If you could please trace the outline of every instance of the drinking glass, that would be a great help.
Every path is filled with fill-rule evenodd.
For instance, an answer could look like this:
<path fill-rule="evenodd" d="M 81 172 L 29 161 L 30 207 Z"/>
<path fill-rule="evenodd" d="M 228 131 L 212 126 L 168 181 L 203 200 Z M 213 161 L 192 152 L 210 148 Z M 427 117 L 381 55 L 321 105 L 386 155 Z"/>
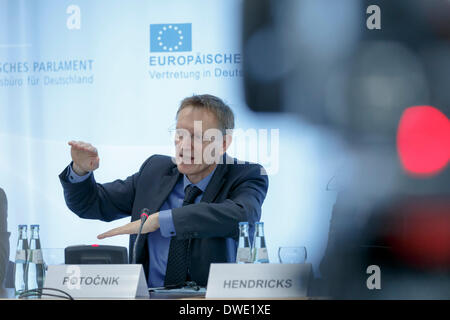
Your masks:
<path fill-rule="evenodd" d="M 278 252 L 278 254 L 279 262 L 283 264 L 302 263 L 306 263 L 307 253 L 306 247 L 302 246 L 300 247 L 279 247 Z"/>

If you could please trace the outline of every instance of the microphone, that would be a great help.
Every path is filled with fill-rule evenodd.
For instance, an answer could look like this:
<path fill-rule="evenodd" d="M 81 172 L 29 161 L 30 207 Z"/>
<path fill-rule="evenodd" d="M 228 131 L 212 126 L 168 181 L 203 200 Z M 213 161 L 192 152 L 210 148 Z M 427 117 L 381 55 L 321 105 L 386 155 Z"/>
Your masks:
<path fill-rule="evenodd" d="M 140 238 L 143 226 L 147 219 L 148 219 L 150 211 L 146 208 L 145 208 L 143 209 L 142 209 L 140 217 L 141 222 L 138 234 L 134 243 L 133 250 L 132 264 L 136 264 L 136 256 L 137 244 Z"/>

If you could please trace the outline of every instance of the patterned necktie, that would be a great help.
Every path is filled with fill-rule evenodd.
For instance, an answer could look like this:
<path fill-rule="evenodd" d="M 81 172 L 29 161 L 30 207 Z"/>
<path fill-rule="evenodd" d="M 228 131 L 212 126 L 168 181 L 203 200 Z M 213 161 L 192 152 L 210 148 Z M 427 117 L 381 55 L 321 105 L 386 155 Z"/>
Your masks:
<path fill-rule="evenodd" d="M 164 283 L 165 286 L 172 285 L 178 285 L 183 283 L 186 281 L 187 271 L 187 262 L 188 248 L 189 240 L 176 240 L 172 238 L 170 242 L 169 253 L 166 272 Z M 185 197 L 183 202 L 183 206 L 188 205 L 194 203 L 196 197 L 202 193 L 201 189 L 197 187 L 192 185 L 188 185 L 185 190 Z"/>

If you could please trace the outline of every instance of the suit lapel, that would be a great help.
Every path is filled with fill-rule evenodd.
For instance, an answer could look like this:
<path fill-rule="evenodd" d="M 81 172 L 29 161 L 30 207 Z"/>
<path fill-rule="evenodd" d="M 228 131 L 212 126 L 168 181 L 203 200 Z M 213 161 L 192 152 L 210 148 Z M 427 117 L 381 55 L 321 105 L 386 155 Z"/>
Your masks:
<path fill-rule="evenodd" d="M 225 175 L 228 169 L 227 163 L 231 163 L 230 162 L 226 162 L 226 160 L 228 156 L 225 154 L 223 159 L 223 163 L 222 164 L 218 164 L 216 169 L 208 185 L 202 198 L 201 202 L 206 202 L 208 203 L 213 202 L 220 190 L 225 181 L 226 180 Z"/>
<path fill-rule="evenodd" d="M 168 174 L 163 176 L 161 179 L 156 193 L 149 194 L 149 199 L 153 199 L 151 206 L 149 208 L 150 212 L 156 212 L 160 209 L 164 202 L 167 198 L 177 182 L 181 174 L 179 172 L 176 166 L 175 166 L 169 170 Z M 227 163 L 233 163 L 233 159 L 224 153 L 223 162 L 224 163 L 218 164 L 213 176 L 210 181 L 206 189 L 201 201 L 210 203 L 214 201 L 215 198 L 219 192 L 226 179 L 225 175 L 228 169 Z"/>
<path fill-rule="evenodd" d="M 152 195 L 153 199 L 152 203 L 152 207 L 150 208 L 150 212 L 154 212 L 159 211 L 164 202 L 167 198 L 177 182 L 180 174 L 176 166 L 169 171 L 169 173 L 161 178 L 156 194 Z"/>

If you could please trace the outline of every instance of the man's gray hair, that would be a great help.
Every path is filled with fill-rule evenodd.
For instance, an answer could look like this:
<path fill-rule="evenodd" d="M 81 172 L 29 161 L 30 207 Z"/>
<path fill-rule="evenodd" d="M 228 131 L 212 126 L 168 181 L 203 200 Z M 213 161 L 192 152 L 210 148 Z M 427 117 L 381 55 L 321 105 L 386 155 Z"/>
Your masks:
<path fill-rule="evenodd" d="M 218 123 L 219 129 L 224 135 L 226 132 L 226 130 L 230 130 L 234 129 L 234 115 L 230 107 L 224 103 L 221 99 L 215 96 L 207 94 L 202 95 L 194 95 L 190 97 L 184 98 L 176 114 L 177 118 L 181 110 L 189 106 L 196 108 L 203 108 L 213 113 L 216 117 Z"/>

